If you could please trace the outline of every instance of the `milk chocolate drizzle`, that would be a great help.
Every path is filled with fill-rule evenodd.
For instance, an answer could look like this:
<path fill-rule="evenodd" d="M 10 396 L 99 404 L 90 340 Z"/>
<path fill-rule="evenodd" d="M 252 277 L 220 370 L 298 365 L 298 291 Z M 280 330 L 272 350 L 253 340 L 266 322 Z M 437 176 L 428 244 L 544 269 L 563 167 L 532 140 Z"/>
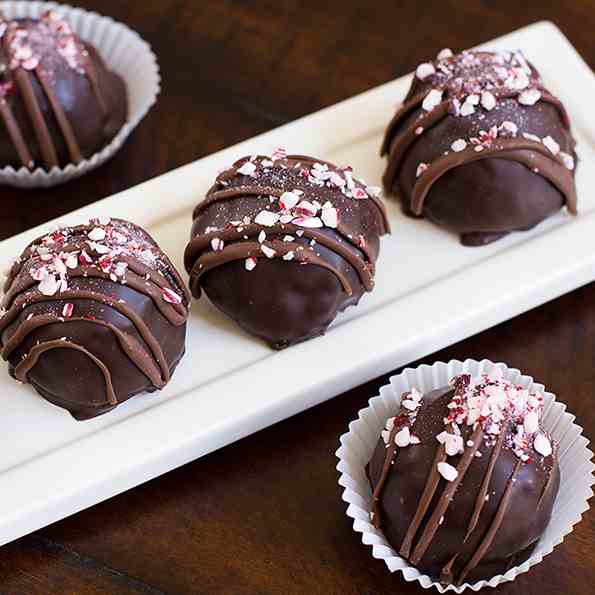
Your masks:
<path fill-rule="evenodd" d="M 162 388 L 170 379 L 171 371 L 158 339 L 139 314 L 125 302 L 111 297 L 109 286 L 98 285 L 96 290 L 75 287 L 50 295 L 42 294 L 30 273 L 36 254 L 36 248 L 43 244 L 41 237 L 29 245 L 12 268 L 7 278 L 2 306 L 5 311 L 0 319 L 1 353 L 5 360 L 17 349 L 30 334 L 45 326 L 58 323 L 65 324 L 64 332 L 67 337 L 69 324 L 77 322 L 99 325 L 110 330 L 129 359 L 149 380 L 155 388 Z M 169 260 L 140 228 L 119 220 L 111 220 L 108 226 L 134 234 L 132 239 L 157 257 L 156 271 L 133 256 L 121 254 L 116 259 L 128 265 L 120 282 L 151 299 L 156 308 L 171 325 L 180 326 L 186 322 L 190 298 L 179 275 Z M 97 365 L 105 378 L 106 402 L 112 405 L 118 404 L 109 367 L 83 345 L 76 344 L 69 339 L 61 340 L 56 339 L 35 344 L 16 366 L 14 373 L 17 379 L 27 383 L 27 376 L 42 354 L 53 349 L 75 349 L 86 355 Z M 106 320 L 96 317 L 64 317 L 54 312 L 51 303 L 65 304 L 71 302 L 76 309 L 78 299 L 93 302 L 112 309 L 128 319 L 138 333 L 142 342 Z M 84 248 L 90 256 L 96 254 L 89 245 L 87 233 L 96 226 L 91 224 L 69 228 L 69 240 L 56 246 L 55 252 L 63 255 L 80 254 Z M 68 280 L 79 278 L 94 278 L 114 282 L 110 275 L 99 268 L 97 260 L 85 263 L 79 259 L 78 266 L 67 271 Z M 181 303 L 165 302 L 162 292 L 168 290 L 181 294 Z M 46 302 L 50 305 L 41 312 L 24 318 L 26 309 Z M 4 332 L 15 323 L 12 333 L 4 337 Z M 109 247 L 113 247 L 108 236 L 102 242 Z"/>
<path fill-rule="evenodd" d="M 27 115 L 39 147 L 44 165 L 48 170 L 59 165 L 56 147 L 52 135 L 44 118 L 39 101 L 33 88 L 32 80 L 36 80 L 43 91 L 62 135 L 72 162 L 79 163 L 84 158 L 70 122 L 54 90 L 52 78 L 43 67 L 43 56 L 39 56 L 39 65 L 28 71 L 22 65 L 12 69 L 12 79 L 16 84 L 16 89 L 3 92 L 0 98 L 0 116 L 22 164 L 26 169 L 33 169 L 35 164 L 18 122 L 13 113 L 11 94 L 17 91 L 21 94 Z M 106 115 L 108 107 L 101 91 L 94 65 L 87 52 L 80 46 L 80 57 L 83 61 L 83 71 L 80 76 L 86 76 L 102 113 Z M 7 81 L 11 81 L 9 72 L 10 52 L 7 42 L 7 35 L 3 35 L 0 44 L 0 61 L 6 65 Z M 60 55 L 54 51 L 55 55 Z"/>
<path fill-rule="evenodd" d="M 289 222 L 266 226 L 252 222 L 234 226 L 229 225 L 222 229 L 200 233 L 191 240 L 186 249 L 184 258 L 186 267 L 190 274 L 190 288 L 197 298 L 200 294 L 200 279 L 206 272 L 231 261 L 264 257 L 260 244 L 252 240 L 263 230 L 268 236 L 287 234 L 297 234 L 302 238 L 307 238 L 332 250 L 346 260 L 356 271 L 362 284 L 367 291 L 371 291 L 374 285 L 374 256 L 362 235 L 343 221 L 339 207 L 339 223 L 331 235 L 320 230 L 300 226 Z M 236 162 L 233 167 L 220 174 L 202 202 L 194 209 L 193 218 L 197 219 L 208 207 L 219 202 L 252 196 L 280 198 L 287 189 L 260 182 L 246 183 L 226 188 L 228 181 L 238 175 L 238 171 L 250 158 L 243 158 Z M 267 239 L 266 245 L 274 250 L 278 258 L 291 252 L 295 262 L 318 265 L 334 273 L 348 296 L 354 293 L 348 278 L 339 270 L 302 243 Z M 286 171 L 299 166 L 310 166 L 316 163 L 323 164 L 333 171 L 341 171 L 330 163 L 301 155 L 290 155 L 274 163 L 272 167 L 280 179 Z M 389 230 L 388 220 L 383 204 L 377 197 L 367 194 L 366 200 L 372 201 L 380 216 L 383 234 Z M 216 239 L 233 243 L 218 251 L 211 250 L 211 240 Z M 333 193 L 340 190 L 328 188 L 328 198 L 332 201 Z M 363 190 L 363 185 L 354 180 L 357 187 Z M 308 200 L 307 190 L 301 198 Z M 259 164 L 258 159 L 253 162 Z"/>
<path fill-rule="evenodd" d="M 438 445 L 424 488 L 399 550 L 399 554 L 415 565 L 419 563 L 431 544 L 454 497 L 484 438 L 484 434 L 481 424 L 477 424 L 470 437 L 456 468 L 457 476 L 454 481 L 447 481 L 430 514 L 430 506 L 433 501 L 442 478 L 438 470 L 438 464 L 447 460 L 447 455 L 444 444 Z M 519 457 L 507 482 L 496 511 L 487 531 L 457 577 L 453 577 L 453 566 L 460 554 L 454 554 L 440 571 L 441 579 L 445 582 L 463 583 L 471 571 L 480 563 L 492 544 L 509 506 L 515 481 L 523 462 Z M 381 474 L 374 488 L 372 500 L 372 517 L 374 526 L 381 530 L 382 522 L 381 504 L 382 492 L 400 450 L 395 444 L 395 434 L 404 425 L 396 423 L 407 411 L 401 407 L 389 436 Z M 495 465 L 504 443 L 505 438 L 510 429 L 510 421 L 506 421 L 492 447 L 490 460 L 476 499 L 464 540 L 466 542 L 476 527 L 486 499 Z M 538 507 L 554 483 L 555 475 L 552 469 L 543 488 Z M 557 446 L 554 442 L 552 457 L 556 456 Z M 446 425 L 446 432 L 452 433 L 451 427 Z M 452 390 L 443 394 L 452 394 Z"/>

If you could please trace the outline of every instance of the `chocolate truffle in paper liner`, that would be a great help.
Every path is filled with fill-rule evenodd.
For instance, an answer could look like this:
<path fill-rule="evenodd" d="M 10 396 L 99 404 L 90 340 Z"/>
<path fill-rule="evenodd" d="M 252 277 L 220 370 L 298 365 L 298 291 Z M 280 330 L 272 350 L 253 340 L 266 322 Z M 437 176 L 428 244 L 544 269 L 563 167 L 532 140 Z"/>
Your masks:
<path fill-rule="evenodd" d="M 28 382 L 48 401 L 66 409 L 77 419 L 86 419 L 105 413 L 140 392 L 160 389 L 167 383 L 184 353 L 186 323 L 190 298 L 176 269 L 150 236 L 138 226 L 121 219 L 92 219 L 89 224 L 62 228 L 32 242 L 12 266 L 5 284 L 0 329 L 2 355 L 9 363 L 10 374 L 21 382 Z"/>
<path fill-rule="evenodd" d="M 260 337 L 277 350 L 324 333 L 339 311 L 358 303 L 363 294 L 374 287 L 374 267 L 378 254 L 380 236 L 388 231 L 386 216 L 378 195 L 379 189 L 368 186 L 354 175 L 349 167 L 342 168 L 311 157 L 287 154 L 282 148 L 271 155 L 244 157 L 220 174 L 202 202 L 195 209 L 190 242 L 185 251 L 185 266 L 190 275 L 190 288 L 196 299 L 204 291 L 215 306 L 233 319 L 246 331 Z"/>
<path fill-rule="evenodd" d="M 0 20 L 0 167 L 11 166 L 17 169 L 24 166 L 29 169 L 40 167 L 48 171 L 57 166 L 62 167 L 89 158 L 108 144 L 124 124 L 127 116 L 127 94 L 124 82 L 118 75 L 109 70 L 93 46 L 82 41 L 56 12 L 48 11 L 38 19 Z"/>
<path fill-rule="evenodd" d="M 472 582 L 504 573 L 528 559 L 549 522 L 559 485 L 559 471 L 556 452 L 557 446 L 541 425 L 543 396 L 512 385 L 496 370 L 493 374 L 475 379 L 466 374 L 454 378 L 450 386 L 423 395 L 416 390 L 404 395 L 397 416 L 388 419 L 368 467 L 368 474 L 373 493 L 372 521 L 385 535 L 394 550 L 422 573 L 445 584 Z"/>
<path fill-rule="evenodd" d="M 576 156 L 567 113 L 560 101 L 545 88 L 538 72 L 519 52 L 468 51 L 455 55 L 444 49 L 435 61 L 422 64 L 417 68 L 412 85 L 403 103 L 388 126 L 381 151 L 388 159 L 383 181 L 387 193 L 399 196 L 404 211 L 414 216 L 422 216 L 459 234 L 464 245 L 483 245 L 498 239 L 512 231 L 530 229 L 565 206 L 571 214 L 576 214 L 577 200 L 574 179 Z"/>

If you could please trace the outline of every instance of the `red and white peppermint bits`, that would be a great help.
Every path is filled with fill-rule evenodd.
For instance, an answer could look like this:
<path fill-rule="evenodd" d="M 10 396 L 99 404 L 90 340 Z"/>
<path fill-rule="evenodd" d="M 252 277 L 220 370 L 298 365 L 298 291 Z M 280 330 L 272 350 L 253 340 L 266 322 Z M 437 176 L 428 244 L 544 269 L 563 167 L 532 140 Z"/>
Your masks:
<path fill-rule="evenodd" d="M 70 303 L 66 303 L 63 308 L 62 311 L 62 316 L 65 318 L 69 318 L 72 316 L 74 309 L 74 304 Z"/>
<path fill-rule="evenodd" d="M 250 257 L 245 259 L 245 268 L 247 271 L 251 271 L 256 267 L 257 263 L 257 259 L 254 257 Z"/>
<path fill-rule="evenodd" d="M 176 305 L 181 304 L 182 298 L 180 295 L 169 288 L 162 288 L 162 297 L 165 302 Z"/>
<path fill-rule="evenodd" d="M 276 147 L 271 154 L 271 159 L 274 161 L 281 159 L 285 159 L 287 156 L 287 152 L 286 148 L 282 147 Z"/>
<path fill-rule="evenodd" d="M 224 248 L 224 241 L 217 237 L 213 238 L 212 238 L 210 243 L 213 251 L 222 251 Z"/>
<path fill-rule="evenodd" d="M 246 161 L 241 167 L 236 170 L 238 174 L 252 177 L 255 173 L 257 168 L 255 164 L 250 161 Z"/>

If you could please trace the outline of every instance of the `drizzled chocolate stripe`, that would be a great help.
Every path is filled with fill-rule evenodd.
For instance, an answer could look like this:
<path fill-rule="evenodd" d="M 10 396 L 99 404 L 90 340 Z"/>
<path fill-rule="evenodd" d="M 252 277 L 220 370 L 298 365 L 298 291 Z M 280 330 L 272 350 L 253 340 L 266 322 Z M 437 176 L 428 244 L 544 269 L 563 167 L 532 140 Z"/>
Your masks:
<path fill-rule="evenodd" d="M 477 524 L 486 501 L 486 497 L 495 466 L 501 451 L 508 428 L 508 423 L 507 427 L 500 433 L 492 450 L 487 470 L 483 478 L 481 486 L 476 498 L 474 508 L 468 526 L 464 542 L 466 542 L 474 530 Z"/>
<path fill-rule="evenodd" d="M 523 462 L 519 458 L 516 463 L 511 476 L 508 481 L 504 492 L 501 498 L 497 511 L 487 532 L 471 558 L 461 572 L 458 578 L 458 583 L 462 584 L 470 572 L 478 565 L 489 549 L 503 520 L 509 506 L 513 487 L 519 470 Z"/>
<path fill-rule="evenodd" d="M 33 167 L 34 162 L 23 136 L 19 126 L 13 114 L 10 106 L 4 98 L 0 98 L 0 114 L 10 137 L 23 166 L 29 169 Z"/>
<path fill-rule="evenodd" d="M 304 228 L 291 224 L 277 224 L 266 228 L 267 234 L 291 234 L 300 231 L 301 237 L 312 239 L 339 254 L 356 270 L 366 290 L 371 291 L 374 286 L 374 265 L 372 261 L 366 263 L 351 250 L 347 249 L 344 245 L 325 234 L 314 229 Z M 184 259 L 186 268 L 190 269 L 203 252 L 209 249 L 211 240 L 217 238 L 224 241 L 233 241 L 246 237 L 256 237 L 263 228 L 257 224 L 250 224 L 242 227 L 242 231 L 238 231 L 235 227 L 196 236 L 191 240 L 186 249 Z M 359 250 L 368 252 L 365 246 L 361 246 Z"/>
<path fill-rule="evenodd" d="M 389 434 L 388 442 L 382 472 L 378 482 L 375 487 L 373 492 L 372 499 L 373 524 L 376 528 L 380 528 L 381 524 L 381 510 L 380 505 L 382 492 L 390 471 L 392 465 L 396 457 L 398 449 L 394 441 L 396 434 L 400 428 L 395 423 Z M 403 408 L 401 408 L 398 415 L 403 414 Z"/>
<path fill-rule="evenodd" d="M 190 273 L 190 287 L 195 296 L 200 295 L 199 279 L 208 271 L 225 263 L 252 257 L 257 258 L 265 258 L 259 243 L 255 242 L 240 242 L 227 247 L 224 251 L 204 253 L 194 265 Z M 306 250 L 302 244 L 273 240 L 266 243 L 280 256 L 294 251 L 296 261 L 303 263 L 315 264 L 332 272 L 337 277 L 347 295 L 352 295 L 353 290 L 347 278 L 337 269 L 318 256 L 311 250 Z"/>
<path fill-rule="evenodd" d="M 92 319 L 81 317 L 73 317 L 66 319 L 53 314 L 42 314 L 34 317 L 22 324 L 5 345 L 2 354 L 6 359 L 12 351 L 32 332 L 44 326 L 57 323 L 64 324 L 70 324 L 76 322 L 82 322 L 106 327 L 113 333 L 122 349 L 128 356 L 130 360 L 156 387 L 160 388 L 165 385 L 159 367 L 135 338 L 124 333 L 112 324 L 100 319 Z M 30 352 L 24 358 L 30 357 Z"/>
<path fill-rule="evenodd" d="M 473 443 L 473 445 L 465 449 L 456 468 L 457 472 L 457 477 L 446 485 L 416 545 L 410 558 L 411 564 L 417 564 L 425 553 L 431 542 L 437 530 L 440 525 L 440 521 L 446 512 L 451 502 L 458 487 L 462 481 L 480 445 L 483 438 L 483 430 L 479 424 L 474 431 L 470 439 Z"/>
<path fill-rule="evenodd" d="M 563 195 L 569 211 L 573 214 L 577 213 L 576 207 L 577 203 L 576 190 L 571 172 L 540 142 L 525 139 L 513 138 L 499 140 L 477 152 L 472 145 L 459 152 L 454 152 L 442 155 L 432 162 L 426 171 L 421 174 L 414 187 L 411 198 L 411 209 L 416 214 L 422 214 L 424 201 L 434 183 L 448 171 L 459 166 L 486 158 L 495 158 L 512 160 L 522 164 L 535 173 L 538 173 L 552 183 Z"/>
<path fill-rule="evenodd" d="M 408 528 L 404 539 L 399 551 L 400 555 L 405 558 L 409 558 L 410 553 L 415 536 L 429 507 L 438 486 L 441 477 L 437 469 L 439 463 L 446 461 L 447 456 L 444 445 L 440 445 L 436 452 L 425 486 L 415 513 Z"/>
<path fill-rule="evenodd" d="M 156 289 L 145 276 L 137 274 L 130 265 L 123 278 L 126 284 L 133 289 L 150 297 L 155 306 L 168 321 L 175 326 L 179 326 L 185 322 L 187 308 L 182 304 L 172 304 L 164 302 L 160 288 L 169 287 L 163 278 L 158 278 L 159 284 Z M 13 299 L 19 294 L 38 284 L 32 277 L 23 275 L 14 282 L 4 298 L 3 306 L 8 310 Z M 67 274 L 71 278 L 81 277 L 88 278 L 98 278 L 108 280 L 112 280 L 109 274 L 94 266 L 80 266 L 75 269 L 70 269 Z M 65 292 L 60 292 L 56 297 L 64 296 Z M 149 279 L 156 284 L 153 278 Z M 123 256 L 120 260 L 124 260 Z"/>
<path fill-rule="evenodd" d="M 38 66 L 35 70 L 35 72 L 48 100 L 61 131 L 68 149 L 71 160 L 75 163 L 79 163 L 83 158 L 83 156 L 69 121 L 45 73 L 42 68 Z"/>
<path fill-rule="evenodd" d="M 24 103 L 36 137 L 38 142 L 44 163 L 48 170 L 58 165 L 58 160 L 56 150 L 50 133 L 35 95 L 31 81 L 27 72 L 21 66 L 15 70 L 14 75 L 23 98 Z"/>
<path fill-rule="evenodd" d="M 107 402 L 113 405 L 117 405 L 118 403 L 114 390 L 111 374 L 106 365 L 99 359 L 83 347 L 79 345 L 60 340 L 52 340 L 34 346 L 30 351 L 27 357 L 16 366 L 15 371 L 15 377 L 23 383 L 27 383 L 27 374 L 36 364 L 40 356 L 47 351 L 54 349 L 73 349 L 85 354 L 90 359 L 95 363 L 102 373 L 105 378 Z"/>
<path fill-rule="evenodd" d="M 420 128 L 424 132 L 440 122 L 448 115 L 449 107 L 449 101 L 444 101 L 429 112 L 426 112 L 418 119 L 413 122 L 397 136 L 391 146 L 388 158 L 388 165 L 383 178 L 383 184 L 387 189 L 391 186 L 406 153 L 409 148 L 420 135 L 416 131 Z"/>
<path fill-rule="evenodd" d="M 146 344 L 161 372 L 161 383 L 166 384 L 172 375 L 164 354 L 158 341 L 141 317 L 125 304 L 106 295 L 94 291 L 77 289 L 60 293 L 60 300 L 68 299 L 75 300 L 81 299 L 93 301 L 110 307 L 126 317 L 133 325 Z M 22 294 L 15 300 L 12 306 L 0 320 L 0 335 L 18 316 L 25 307 L 42 302 L 56 301 L 56 296 L 44 296 L 37 292 L 34 298 L 29 294 Z M 3 358 L 7 360 L 10 354 L 32 330 L 38 319 L 43 317 L 38 315 L 28 320 L 24 321 L 14 334 L 9 338 L 7 342 L 1 345 Z"/>

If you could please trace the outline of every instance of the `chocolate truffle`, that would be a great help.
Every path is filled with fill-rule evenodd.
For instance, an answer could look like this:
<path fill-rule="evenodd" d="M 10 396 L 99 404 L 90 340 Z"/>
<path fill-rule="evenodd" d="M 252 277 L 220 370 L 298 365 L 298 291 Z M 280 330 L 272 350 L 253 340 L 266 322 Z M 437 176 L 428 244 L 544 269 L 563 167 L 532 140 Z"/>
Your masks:
<path fill-rule="evenodd" d="M 92 219 L 89 224 L 62 228 L 32 242 L 12 266 L 5 284 L 0 329 L 2 355 L 9 363 L 10 374 L 21 382 L 28 382 L 48 401 L 66 409 L 77 419 L 91 418 L 115 408 L 118 404 L 143 391 L 151 392 L 164 387 L 184 353 L 186 323 L 190 298 L 176 269 L 150 236 L 137 226 L 122 219 Z"/>
<path fill-rule="evenodd" d="M 0 167 L 7 166 L 33 168 L 40 167 L 49 170 L 55 166 L 64 166 L 90 157 L 110 142 L 124 124 L 127 116 L 127 95 L 124 83 L 118 75 L 108 69 L 94 47 L 82 41 L 57 13 L 49 11 L 43 14 L 39 20 L 29 19 L 0 20 L 0 117 L 2 132 L 0 139 Z"/>
<path fill-rule="evenodd" d="M 378 256 L 380 236 L 388 231 L 385 212 L 378 197 L 379 189 L 370 187 L 355 177 L 349 167 L 342 168 L 310 157 L 286 154 L 285 150 L 277 149 L 272 155 L 244 157 L 220 174 L 202 202 L 195 208 L 190 242 L 185 251 L 185 266 L 190 275 L 190 289 L 197 299 L 203 289 L 214 304 L 247 331 L 263 339 L 277 350 L 324 333 L 339 311 L 358 303 L 364 292 L 372 290 L 374 283 L 374 264 Z"/>
<path fill-rule="evenodd" d="M 465 374 L 454 378 L 450 386 L 423 395 L 415 390 L 404 395 L 397 416 L 389 419 L 376 447 L 368 468 L 369 479 L 373 490 L 373 523 L 383 531 L 393 549 L 420 571 L 436 581 L 459 584 L 490 578 L 524 562 L 530 555 L 550 519 L 559 484 L 559 471 L 555 444 L 541 425 L 543 396 L 514 385 L 502 378 L 501 371 L 496 370 L 490 375 L 474 379 Z"/>
<path fill-rule="evenodd" d="M 575 152 L 567 114 L 561 102 L 545 88 L 538 72 L 519 52 L 468 51 L 455 55 L 449 50 L 442 50 L 435 61 L 422 64 L 417 68 L 412 85 L 402 105 L 388 126 L 381 151 L 389 159 L 383 180 L 387 194 L 399 194 L 404 213 L 422 217 L 459 234 L 464 245 L 472 246 L 483 245 L 498 239 L 513 231 L 530 229 L 565 206 L 571 214 L 576 214 L 577 202 L 574 180 Z"/>

